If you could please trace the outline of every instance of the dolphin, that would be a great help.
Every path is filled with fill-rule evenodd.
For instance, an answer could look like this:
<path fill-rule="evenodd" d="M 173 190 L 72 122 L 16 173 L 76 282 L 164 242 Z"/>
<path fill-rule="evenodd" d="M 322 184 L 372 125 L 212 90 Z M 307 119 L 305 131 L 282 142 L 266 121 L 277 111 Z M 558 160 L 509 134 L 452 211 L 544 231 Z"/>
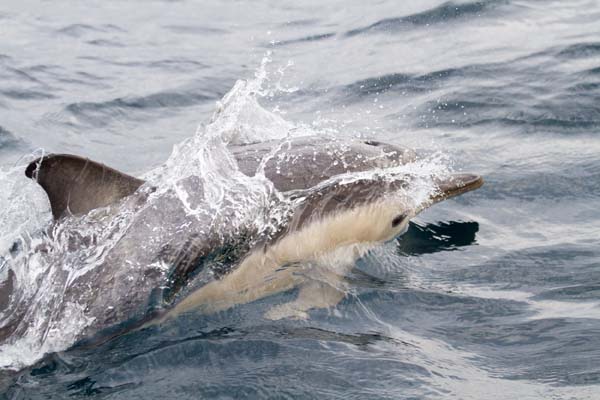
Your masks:
<path fill-rule="evenodd" d="M 178 183 L 178 189 L 160 189 L 147 182 L 85 158 L 62 154 L 47 155 L 29 163 L 25 175 L 37 181 L 47 194 L 54 219 L 41 242 L 20 244 L 26 255 L 18 256 L 0 286 L 0 344 L 24 335 L 32 325 L 43 326 L 46 332 L 56 329 L 58 321 L 78 318 L 82 326 L 75 339 L 109 338 L 153 321 L 163 321 L 189 311 L 216 312 L 299 286 L 298 298 L 290 303 L 278 305 L 267 312 L 266 318 L 307 318 L 309 309 L 333 307 L 344 297 L 343 278 L 346 269 L 369 248 L 398 236 L 406 229 L 410 219 L 432 204 L 480 187 L 484 180 L 475 174 L 457 174 L 435 180 L 435 188 L 424 200 L 416 202 L 405 194 L 412 181 L 407 176 L 359 175 L 371 171 L 380 171 L 415 162 L 417 153 L 407 148 L 370 140 L 332 141 L 326 138 L 309 137 L 228 147 L 240 171 L 250 177 L 261 173 L 273 185 L 273 191 L 268 193 L 264 205 L 284 210 L 268 228 L 262 228 L 247 218 L 242 224 L 235 221 L 238 210 L 228 206 L 236 201 L 223 196 L 224 212 L 217 218 L 207 202 L 209 187 L 196 176 L 187 176 Z M 56 301 L 48 301 L 44 315 L 28 306 L 14 270 L 34 257 L 42 257 L 43 262 L 70 266 L 46 284 Z M 340 268 L 317 267 L 319 279 L 310 279 L 311 265 L 317 265 L 331 254 Z M 182 188 L 186 191 L 185 203 L 176 191 Z M 199 212 L 190 217 L 190 208 Z"/>

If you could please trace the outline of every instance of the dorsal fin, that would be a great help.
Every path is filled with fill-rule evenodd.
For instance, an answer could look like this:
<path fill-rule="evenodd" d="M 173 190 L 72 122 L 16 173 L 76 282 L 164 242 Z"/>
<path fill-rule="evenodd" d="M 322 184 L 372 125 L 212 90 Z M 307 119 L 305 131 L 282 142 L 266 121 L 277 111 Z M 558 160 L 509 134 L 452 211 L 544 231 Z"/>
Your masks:
<path fill-rule="evenodd" d="M 53 215 L 56 220 L 68 213 L 75 214 L 83 214 L 93 209 L 109 205 L 135 192 L 144 181 L 125 174 L 102 164 L 77 156 L 61 154 L 52 154 L 40 158 L 30 163 L 26 169 L 25 173 L 27 177 L 37 180 L 46 192 L 50 201 Z"/>

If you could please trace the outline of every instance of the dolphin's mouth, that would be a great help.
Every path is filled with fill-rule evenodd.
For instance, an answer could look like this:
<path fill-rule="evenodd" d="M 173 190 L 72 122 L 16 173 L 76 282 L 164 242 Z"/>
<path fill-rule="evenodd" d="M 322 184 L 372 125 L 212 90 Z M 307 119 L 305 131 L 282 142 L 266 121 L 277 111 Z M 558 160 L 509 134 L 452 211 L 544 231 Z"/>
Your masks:
<path fill-rule="evenodd" d="M 446 178 L 442 178 L 436 179 L 436 184 L 438 189 L 431 198 L 431 204 L 433 204 L 452 197 L 474 190 L 482 186 L 484 182 L 481 176 L 473 174 L 453 174 Z"/>

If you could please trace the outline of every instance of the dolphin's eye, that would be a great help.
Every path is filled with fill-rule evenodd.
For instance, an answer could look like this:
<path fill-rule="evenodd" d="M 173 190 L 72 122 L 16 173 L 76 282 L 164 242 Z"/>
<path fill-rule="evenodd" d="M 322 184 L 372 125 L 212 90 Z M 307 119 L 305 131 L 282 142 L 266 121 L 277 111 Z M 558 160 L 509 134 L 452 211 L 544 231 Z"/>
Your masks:
<path fill-rule="evenodd" d="M 392 221 L 392 227 L 396 227 L 402 223 L 407 217 L 407 213 L 403 213 L 395 217 Z"/>

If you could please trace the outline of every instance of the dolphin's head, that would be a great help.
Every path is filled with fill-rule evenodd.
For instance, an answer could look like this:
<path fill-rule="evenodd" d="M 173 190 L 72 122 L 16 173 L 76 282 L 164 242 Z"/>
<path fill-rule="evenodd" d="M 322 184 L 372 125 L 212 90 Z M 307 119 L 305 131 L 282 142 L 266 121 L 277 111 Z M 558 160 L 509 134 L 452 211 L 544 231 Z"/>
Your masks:
<path fill-rule="evenodd" d="M 434 179 L 435 189 L 428 195 L 424 201 L 416 201 L 408 196 L 401 194 L 397 197 L 393 192 L 383 203 L 382 212 L 386 215 L 389 223 L 387 237 L 383 240 L 396 237 L 405 232 L 408 227 L 408 222 L 419 213 L 434 204 L 479 188 L 484 184 L 483 178 L 479 175 L 473 174 L 462 173 L 460 174 L 454 174 L 441 178 Z M 402 186 L 408 186 L 408 183 Z"/>
<path fill-rule="evenodd" d="M 311 231 L 310 237 L 325 245 L 321 251 L 343 245 L 355 243 L 375 243 L 389 241 L 405 232 L 411 219 L 428 207 L 443 200 L 479 188 L 483 183 L 481 176 L 470 174 L 454 174 L 447 177 L 434 179 L 435 188 L 423 196 L 415 196 L 412 188 L 416 183 L 408 177 L 400 177 L 396 179 L 382 178 L 368 178 L 347 182 L 327 183 L 311 190 L 309 194 L 300 198 L 287 231 Z"/>

